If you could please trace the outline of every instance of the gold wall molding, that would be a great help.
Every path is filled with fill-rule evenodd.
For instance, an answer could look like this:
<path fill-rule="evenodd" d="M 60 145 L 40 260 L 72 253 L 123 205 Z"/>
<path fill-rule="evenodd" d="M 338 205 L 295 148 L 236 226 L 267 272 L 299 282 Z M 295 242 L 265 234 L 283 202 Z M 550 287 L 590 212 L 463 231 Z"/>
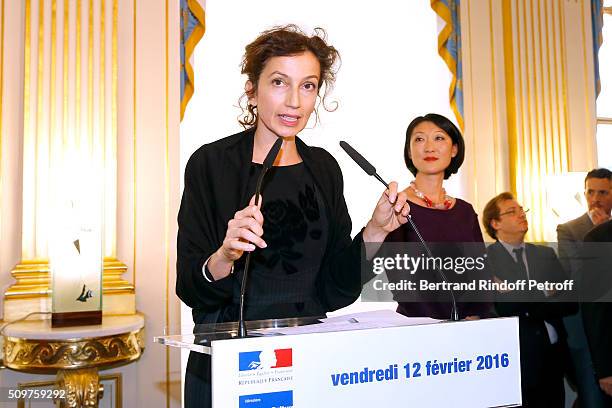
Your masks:
<path fill-rule="evenodd" d="M 40 298 L 50 295 L 50 286 L 48 242 L 53 238 L 51 204 L 64 184 L 85 182 L 78 178 L 64 177 L 63 163 L 69 163 L 76 157 L 82 156 L 80 148 L 92 153 L 103 166 L 102 190 L 104 219 L 103 250 L 104 260 L 103 293 L 109 295 L 134 294 L 134 286 L 121 276 L 128 271 L 126 265 L 116 258 L 117 207 L 117 48 L 118 0 L 97 0 L 81 1 L 59 0 L 25 0 L 24 95 L 22 250 L 21 260 L 10 273 L 16 282 L 5 292 L 5 301 Z"/>
<path fill-rule="evenodd" d="M 23 194 L 22 260 L 48 259 L 48 241 L 53 238 L 52 215 L 49 209 L 58 187 L 66 184 L 83 182 L 75 174 L 98 162 L 103 164 L 103 181 L 100 186 L 103 192 L 105 225 L 103 250 L 105 257 L 116 257 L 117 177 L 116 73 L 117 67 L 116 37 L 117 33 L 117 0 L 68 1 L 64 0 L 25 0 L 25 39 Z M 59 170 L 65 163 L 90 154 L 92 160 L 83 161 L 83 167 L 74 169 L 68 177 Z"/>
<path fill-rule="evenodd" d="M 111 336 L 89 339 L 55 340 L 40 340 L 4 337 L 4 363 L 6 367 L 16 370 L 33 373 L 54 373 L 62 369 L 73 369 L 97 367 L 103 369 L 109 368 L 139 359 L 144 349 L 144 328 L 136 331 Z"/>
<path fill-rule="evenodd" d="M 117 223 L 117 253 L 112 257 L 122 264 L 127 264 L 129 271 L 122 275 L 126 280 L 107 277 L 109 272 L 116 274 L 124 268 L 106 264 L 104 279 L 105 295 L 111 289 L 121 293 L 127 282 L 130 292 L 140 278 L 138 306 L 147 315 L 161 317 L 150 321 L 154 327 L 148 329 L 159 333 L 180 331 L 179 300 L 173 296 L 175 252 L 171 244 L 175 241 L 176 226 L 172 216 L 178 209 L 180 172 L 178 126 L 179 120 L 179 106 L 171 101 L 178 101 L 180 93 L 178 83 L 172 80 L 179 72 L 178 51 L 173 45 L 179 42 L 178 5 L 164 0 L 156 2 L 103 0 L 107 10 L 103 27 L 114 32 L 104 40 L 106 71 L 104 75 L 104 86 L 113 85 L 113 106 L 105 105 L 103 116 L 113 113 L 113 126 L 106 122 L 104 132 L 117 127 L 118 172 Z M 68 139 L 75 137 L 76 109 L 73 99 L 80 95 L 79 123 L 88 124 L 88 28 L 90 0 L 56 0 L 56 76 L 59 81 L 54 89 L 57 97 L 67 94 L 66 111 L 58 105 L 56 124 Z M 16 185 L 15 216 L 10 215 L 5 220 L 16 225 L 5 237 L 16 237 L 14 249 L 5 260 L 3 293 L 10 284 L 35 279 L 30 284 L 39 287 L 38 293 L 48 291 L 48 264 L 36 260 L 49 259 L 42 253 L 21 254 L 21 183 L 22 142 L 4 136 L 4 157 L 12 157 L 17 169 L 4 175 L 5 193 L 12 194 L 11 185 Z M 133 366 L 120 369 L 127 375 L 137 374 L 148 391 L 144 393 L 130 392 L 124 395 L 126 406 L 168 404 L 180 407 L 180 359 L 174 351 L 145 355 Z M 12 58 L 21 66 L 18 76 L 5 65 L 5 134 L 22 134 L 23 118 L 19 113 L 23 109 L 25 32 L 24 0 L 18 13 L 13 1 L 6 1 L 8 22 L 18 29 L 6 31 L 5 63 Z M 34 102 L 30 113 L 35 126 L 38 91 L 35 83 L 37 76 L 39 0 L 29 0 L 31 37 L 31 74 L 28 89 Z M 7 310 L 18 318 L 23 316 L 25 302 L 33 307 L 50 307 L 49 296 L 35 296 L 28 299 L 9 297 L 5 303 L 4 322 L 10 320 Z M 80 3 L 80 75 L 76 76 L 76 3 Z M 15 385 L 22 375 L 11 370 L 4 370 L 6 385 Z M 112 293 L 103 299 L 105 313 L 108 304 L 118 298 L 126 298 L 120 293 Z M 12 101 L 7 96 L 9 81 L 20 86 Z M 95 47 L 93 67 L 97 70 L 102 66 Z M 102 0 L 93 0 L 96 22 Z M 68 24 L 64 23 L 65 3 L 70 7 Z M 12 269 L 22 272 L 17 280 L 7 273 Z M 45 47 L 51 47 L 52 41 L 45 30 Z M 51 11 L 45 13 L 46 27 L 50 27 Z M 94 48 L 98 43 L 98 25 L 94 29 Z M 170 191 L 164 195 L 167 183 L 168 170 L 169 166 Z M 20 47 L 7 47 L 16 41 L 20 38 Z M 94 95 L 94 114 L 100 100 Z M 170 218 L 166 223 L 161 219 L 169 212 Z M 165 393 L 169 376 L 170 380 L 169 395 Z M 109 68 L 116 55 L 118 63 Z M 50 50 L 44 53 L 50 63 Z M 81 91 L 76 93 L 77 78 Z M 165 155 L 170 165 L 163 165 Z M 136 380 L 128 379 L 132 388 Z M 66 29 L 70 38 L 62 36 Z M 69 71 L 61 69 L 63 62 Z"/>
<path fill-rule="evenodd" d="M 122 278 L 123 274 L 127 272 L 127 265 L 116 259 L 104 259 L 103 284 L 103 293 L 106 294 L 116 293 L 114 294 L 127 293 L 133 294 L 135 292 L 135 288 L 133 284 Z"/>
<path fill-rule="evenodd" d="M 592 77 L 593 67 L 590 57 L 592 53 L 588 34 L 590 30 L 589 1 L 510 0 L 504 1 L 491 0 L 487 1 L 466 0 L 461 2 L 461 10 L 463 55 L 466 162 L 472 165 L 463 168 L 472 182 L 468 184 L 469 198 L 479 213 L 487 201 L 503 191 L 512 191 L 523 205 L 531 210 L 528 214 L 530 229 L 526 239 L 534 241 L 556 240 L 556 223 L 547 198 L 548 177 L 571 171 L 585 171 L 593 164 L 594 128 L 594 94 Z"/>
<path fill-rule="evenodd" d="M 0 5 L 0 75 L 0 162 L 3 163 L 3 149 L 4 117 L 3 108 L 4 76 L 4 42 L 5 20 L 5 4 L 4 0 L 0 0 Z M 3 181 L 3 172 L 2 165 L 0 164 L 0 226 L 2 225 Z"/>
<path fill-rule="evenodd" d="M 169 134 L 169 70 L 169 1 L 165 0 L 164 14 L 165 18 L 165 140 L 164 171 L 165 175 L 164 180 L 164 216 L 165 258 L 165 292 L 164 296 L 165 304 L 165 328 L 169 328 L 170 316 L 169 310 L 170 302 L 170 296 L 175 293 L 170 287 L 170 232 L 170 187 L 171 183 L 170 179 Z M 166 404 L 167 408 L 170 408 L 170 349 L 165 349 L 165 369 L 166 379 L 165 384 Z"/>
<path fill-rule="evenodd" d="M 495 0 L 479 1 L 466 0 L 461 2 L 461 30 L 463 73 L 465 139 L 466 147 L 466 156 L 463 169 L 466 178 L 464 195 L 474 206 L 476 211 L 480 212 L 488 200 L 500 190 L 509 189 L 508 164 L 507 153 L 505 87 L 503 74 L 499 67 L 503 65 L 503 28 L 502 19 L 503 13 L 502 6 L 506 3 Z"/>
<path fill-rule="evenodd" d="M 508 145 L 509 149 L 509 170 L 511 190 L 522 205 L 532 210 L 527 214 L 530 227 L 527 239 L 533 241 L 543 241 L 551 238 L 546 216 L 549 211 L 546 196 L 547 176 L 564 173 L 570 170 L 572 157 L 570 140 L 571 122 L 577 111 L 569 111 L 568 85 L 569 81 L 568 67 L 566 13 L 564 2 L 549 2 L 545 0 L 513 1 L 503 2 L 504 52 L 504 70 Z"/>
<path fill-rule="evenodd" d="M 516 194 L 517 189 L 517 158 L 518 154 L 517 143 L 516 102 L 516 96 L 514 78 L 514 65 L 510 62 L 514 59 L 513 32 L 513 18 L 511 4 L 509 1 L 504 1 L 503 7 L 504 51 L 505 70 L 504 68 L 506 90 L 505 88 L 506 102 L 506 119 L 508 140 L 509 152 L 509 162 L 510 190 Z"/>
<path fill-rule="evenodd" d="M 9 299 L 19 299 L 28 298 L 45 297 L 50 294 L 50 272 L 48 262 L 44 261 L 25 261 L 15 266 L 11 273 L 12 277 L 17 281 L 5 292 L 5 301 Z"/>
<path fill-rule="evenodd" d="M 11 271 L 11 274 L 16 281 L 5 293 L 5 300 L 20 299 L 29 299 L 49 296 L 51 292 L 51 276 L 48 261 L 27 261 L 19 264 Z M 134 286 L 129 282 L 123 279 L 122 276 L 127 270 L 127 266 L 116 259 L 108 258 L 104 259 L 103 284 L 103 294 L 134 294 L 135 290 Z"/>
<path fill-rule="evenodd" d="M 132 58 L 133 66 L 132 78 L 133 84 L 133 90 L 132 99 L 133 103 L 132 110 L 132 119 L 133 123 L 132 136 L 133 157 L 132 159 L 133 181 L 132 190 L 133 188 L 133 209 L 132 220 L 133 236 L 132 259 L 132 282 L 136 286 L 137 270 L 136 266 L 137 262 L 137 204 L 138 200 L 137 179 L 137 97 L 137 0 L 133 0 L 132 33 L 132 49 L 133 54 Z"/>

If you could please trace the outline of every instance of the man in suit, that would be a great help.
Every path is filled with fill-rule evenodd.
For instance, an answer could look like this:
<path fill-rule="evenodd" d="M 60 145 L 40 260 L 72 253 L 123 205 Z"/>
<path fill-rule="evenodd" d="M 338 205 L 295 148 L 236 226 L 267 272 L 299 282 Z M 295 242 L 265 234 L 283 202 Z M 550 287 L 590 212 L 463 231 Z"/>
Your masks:
<path fill-rule="evenodd" d="M 588 210 L 581 216 L 557 227 L 557 236 L 559 248 L 559 258 L 565 270 L 579 287 L 582 278 L 579 272 L 583 264 L 579 255 L 585 235 L 594 227 L 603 223 L 610 218 L 612 207 L 612 172 L 604 167 L 588 172 L 585 179 L 585 197 L 587 202 Z M 572 362 L 572 368 L 568 374 L 568 378 L 575 387 L 579 398 L 581 408 L 599 408 L 603 406 L 604 395 L 601 391 L 594 376 L 593 366 L 584 330 L 582 318 L 580 313 L 564 317 L 563 322 L 568 336 L 567 340 Z"/>
<path fill-rule="evenodd" d="M 612 407 L 612 221 L 608 221 L 592 229 L 584 238 L 585 243 L 582 253 L 585 259 L 583 272 L 585 276 L 583 288 L 587 291 L 585 295 L 596 302 L 582 304 L 581 310 L 586 334 L 596 376 L 600 387 L 604 394 L 605 404 L 608 408 Z"/>
<path fill-rule="evenodd" d="M 604 168 L 591 170 L 585 177 L 585 189 L 584 193 L 587 202 L 588 210 L 581 216 L 564 224 L 557 225 L 557 234 L 559 245 L 559 257 L 562 264 L 565 268 L 574 277 L 580 268 L 579 252 L 585 235 L 594 227 L 610 220 L 612 209 L 612 171 Z"/>
<path fill-rule="evenodd" d="M 563 365 L 565 350 L 565 332 L 560 318 L 577 310 L 576 304 L 564 303 L 556 301 L 557 294 L 553 291 L 546 292 L 533 289 L 519 293 L 513 292 L 497 293 L 495 307 L 497 313 L 501 316 L 519 316 L 519 328 L 522 398 L 524 407 L 564 407 Z M 483 223 L 487 233 L 497 241 L 486 249 L 488 266 L 496 281 L 516 282 L 522 280 L 535 280 L 539 282 L 561 282 L 566 278 L 561 265 L 552 248 L 525 243 L 524 238 L 528 230 L 528 223 L 523 209 L 510 193 L 505 192 L 495 197 L 486 204 L 483 215 Z"/>

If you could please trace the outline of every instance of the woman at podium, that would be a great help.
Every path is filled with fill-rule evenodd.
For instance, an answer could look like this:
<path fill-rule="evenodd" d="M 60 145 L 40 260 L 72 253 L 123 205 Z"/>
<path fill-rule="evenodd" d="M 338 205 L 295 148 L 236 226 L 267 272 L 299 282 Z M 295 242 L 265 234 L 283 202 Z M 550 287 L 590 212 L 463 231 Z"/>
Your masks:
<path fill-rule="evenodd" d="M 241 72 L 247 76 L 244 98 L 248 104 L 240 122 L 246 130 L 203 146 L 193 153 L 185 168 L 185 185 L 178 218 L 177 296 L 192 309 L 197 333 L 199 324 L 238 321 L 240 285 L 244 266 L 245 252 L 253 252 L 247 286 L 245 314 L 247 320 L 313 316 L 318 316 L 353 303 L 361 292 L 360 261 L 363 241 L 382 242 L 388 233 L 407 221 L 409 210 L 405 193 L 397 193 L 397 183 L 392 183 L 378 200 L 371 219 L 360 233 L 351 239 L 351 222 L 343 194 L 342 174 L 336 160 L 325 150 L 305 144 L 297 135 L 306 126 L 323 87 L 322 106 L 334 82 L 338 50 L 326 43 L 324 30 L 316 29 L 314 35 L 308 36 L 294 25 L 267 30 L 247 46 Z M 185 387 L 185 407 L 210 406 L 210 357 L 192 352 L 188 362 Z M 264 159 L 278 138 L 282 138 L 282 146 L 274 164 L 262 183 L 260 204 L 255 206 L 253 197 Z"/>
<path fill-rule="evenodd" d="M 485 253 L 482 234 L 479 225 L 477 215 L 471 204 L 461 199 L 448 195 L 443 186 L 443 182 L 458 171 L 464 161 L 465 145 L 460 131 L 449 119 L 439 114 L 431 113 L 414 119 L 407 128 L 404 155 L 406 167 L 416 177 L 404 191 L 409 201 L 411 217 L 426 243 L 430 245 L 434 256 L 448 257 L 456 259 L 468 257 L 477 258 Z M 445 290 L 429 292 L 418 291 L 407 294 L 394 294 L 398 302 L 397 312 L 409 316 L 426 316 L 439 319 L 448 319 L 451 314 L 450 294 Z M 460 301 L 476 293 L 459 293 L 457 307 L 460 318 L 472 319 L 491 315 L 492 306 L 490 302 Z M 415 256 L 421 256 L 425 253 L 415 232 L 408 223 L 389 234 L 385 242 L 409 243 L 406 247 Z M 421 270 L 412 275 L 413 279 L 440 282 L 441 278 L 436 269 Z M 453 282 L 474 278 L 474 273 L 459 273 L 447 270 L 445 275 Z"/>

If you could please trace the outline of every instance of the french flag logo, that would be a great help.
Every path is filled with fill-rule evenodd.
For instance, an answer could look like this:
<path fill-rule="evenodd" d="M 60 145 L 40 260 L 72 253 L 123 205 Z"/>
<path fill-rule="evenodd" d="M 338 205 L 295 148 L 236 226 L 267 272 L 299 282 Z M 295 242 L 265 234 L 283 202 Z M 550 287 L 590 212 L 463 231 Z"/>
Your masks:
<path fill-rule="evenodd" d="M 286 349 L 280 349 L 260 351 L 239 352 L 239 371 L 260 370 L 274 368 L 292 367 L 292 351 L 291 347 Z"/>

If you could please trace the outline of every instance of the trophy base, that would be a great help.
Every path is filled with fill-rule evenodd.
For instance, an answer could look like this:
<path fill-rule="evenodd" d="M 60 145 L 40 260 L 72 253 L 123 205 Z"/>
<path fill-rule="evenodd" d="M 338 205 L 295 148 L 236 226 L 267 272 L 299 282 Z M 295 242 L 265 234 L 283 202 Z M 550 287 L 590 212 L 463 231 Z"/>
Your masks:
<path fill-rule="evenodd" d="M 51 326 L 55 328 L 56 327 L 86 326 L 89 325 L 98 325 L 102 323 L 102 310 L 96 311 L 69 312 L 61 313 L 52 313 Z"/>

